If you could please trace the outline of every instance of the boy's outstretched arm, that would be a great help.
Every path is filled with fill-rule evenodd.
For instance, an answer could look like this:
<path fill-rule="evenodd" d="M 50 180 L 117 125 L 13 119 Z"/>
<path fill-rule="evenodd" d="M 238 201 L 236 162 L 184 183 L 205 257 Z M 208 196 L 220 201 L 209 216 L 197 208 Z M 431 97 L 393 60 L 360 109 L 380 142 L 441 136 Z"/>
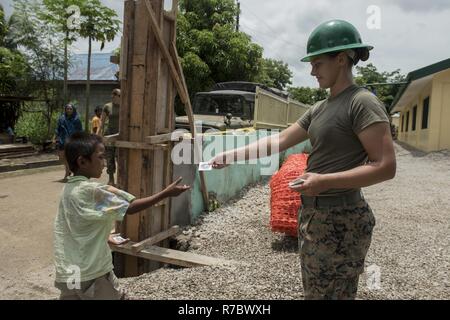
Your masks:
<path fill-rule="evenodd" d="M 148 197 L 137 199 L 130 203 L 126 214 L 134 214 L 141 211 L 146 209 L 154 205 L 164 199 L 168 197 L 176 197 L 190 188 L 190 186 L 182 185 L 184 186 L 178 186 L 182 179 L 180 176 L 177 180 L 168 186 L 160 192 Z"/>

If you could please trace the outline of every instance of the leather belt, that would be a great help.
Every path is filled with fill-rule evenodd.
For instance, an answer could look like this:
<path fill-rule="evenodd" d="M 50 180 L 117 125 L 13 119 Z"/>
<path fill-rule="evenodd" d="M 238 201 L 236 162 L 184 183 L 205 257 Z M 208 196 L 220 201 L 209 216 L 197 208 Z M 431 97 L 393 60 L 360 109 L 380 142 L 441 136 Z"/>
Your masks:
<path fill-rule="evenodd" d="M 345 206 L 352 205 L 357 203 L 364 199 L 360 190 L 353 191 L 337 195 L 324 196 L 326 195 L 312 196 L 314 197 L 301 195 L 301 199 L 303 207 L 326 207 Z"/>

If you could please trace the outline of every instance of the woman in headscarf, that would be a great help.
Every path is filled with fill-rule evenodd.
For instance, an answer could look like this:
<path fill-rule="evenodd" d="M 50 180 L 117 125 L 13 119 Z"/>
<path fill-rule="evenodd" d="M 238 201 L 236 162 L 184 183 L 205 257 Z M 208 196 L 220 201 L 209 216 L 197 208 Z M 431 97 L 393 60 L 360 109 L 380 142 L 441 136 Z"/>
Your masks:
<path fill-rule="evenodd" d="M 65 168 L 65 175 L 62 181 L 66 183 L 67 178 L 70 174 L 70 170 L 68 165 L 64 157 L 64 148 L 66 141 L 73 133 L 78 132 L 83 130 L 81 121 L 75 107 L 71 104 L 67 104 L 64 109 L 64 113 L 59 117 L 56 130 L 56 141 L 59 159 L 64 162 Z"/>

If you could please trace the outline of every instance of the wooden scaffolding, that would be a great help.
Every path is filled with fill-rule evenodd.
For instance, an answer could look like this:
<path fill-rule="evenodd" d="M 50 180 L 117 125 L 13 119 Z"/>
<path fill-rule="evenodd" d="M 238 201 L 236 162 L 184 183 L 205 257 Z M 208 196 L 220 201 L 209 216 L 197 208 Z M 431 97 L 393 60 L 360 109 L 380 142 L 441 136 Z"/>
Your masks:
<path fill-rule="evenodd" d="M 173 142 L 171 138 L 175 124 L 174 103 L 177 92 L 189 118 L 192 136 L 196 136 L 191 104 L 175 43 L 176 39 L 176 18 L 179 1 L 173 0 L 171 11 L 164 11 L 164 0 L 125 0 L 123 33 L 120 62 L 121 102 L 120 110 L 119 131 L 117 135 L 106 137 L 106 144 L 118 148 L 118 186 L 139 198 L 148 196 L 164 189 L 172 181 L 172 170 L 171 153 Z M 113 250 L 123 254 L 116 254 L 114 261 L 116 273 L 121 276 L 135 276 L 159 268 L 161 263 L 173 263 L 187 266 L 207 264 L 218 262 L 199 256 L 184 257 L 182 253 L 168 249 L 168 237 L 176 233 L 177 227 L 170 228 L 170 199 L 166 199 L 157 205 L 138 214 L 126 216 L 123 222 L 117 224 L 116 231 L 131 239 L 131 243 L 120 246 L 111 246 Z M 208 200 L 203 174 L 201 173 L 201 180 L 203 199 L 207 206 Z M 160 243 L 159 247 L 147 247 L 156 243 Z"/>

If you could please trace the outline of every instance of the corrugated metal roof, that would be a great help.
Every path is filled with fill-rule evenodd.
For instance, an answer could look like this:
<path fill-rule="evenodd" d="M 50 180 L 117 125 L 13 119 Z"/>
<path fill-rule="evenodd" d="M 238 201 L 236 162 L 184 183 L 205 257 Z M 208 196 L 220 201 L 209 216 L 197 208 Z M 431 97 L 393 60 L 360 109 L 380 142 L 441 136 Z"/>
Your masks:
<path fill-rule="evenodd" d="M 119 71 L 119 66 L 110 62 L 110 57 L 113 53 L 92 53 L 91 58 L 91 65 L 90 80 L 111 80 L 116 81 L 117 79 L 115 76 L 116 72 Z M 71 65 L 68 72 L 68 80 L 75 81 L 86 80 L 87 72 L 87 64 L 88 54 L 74 54 L 71 59 Z"/>

